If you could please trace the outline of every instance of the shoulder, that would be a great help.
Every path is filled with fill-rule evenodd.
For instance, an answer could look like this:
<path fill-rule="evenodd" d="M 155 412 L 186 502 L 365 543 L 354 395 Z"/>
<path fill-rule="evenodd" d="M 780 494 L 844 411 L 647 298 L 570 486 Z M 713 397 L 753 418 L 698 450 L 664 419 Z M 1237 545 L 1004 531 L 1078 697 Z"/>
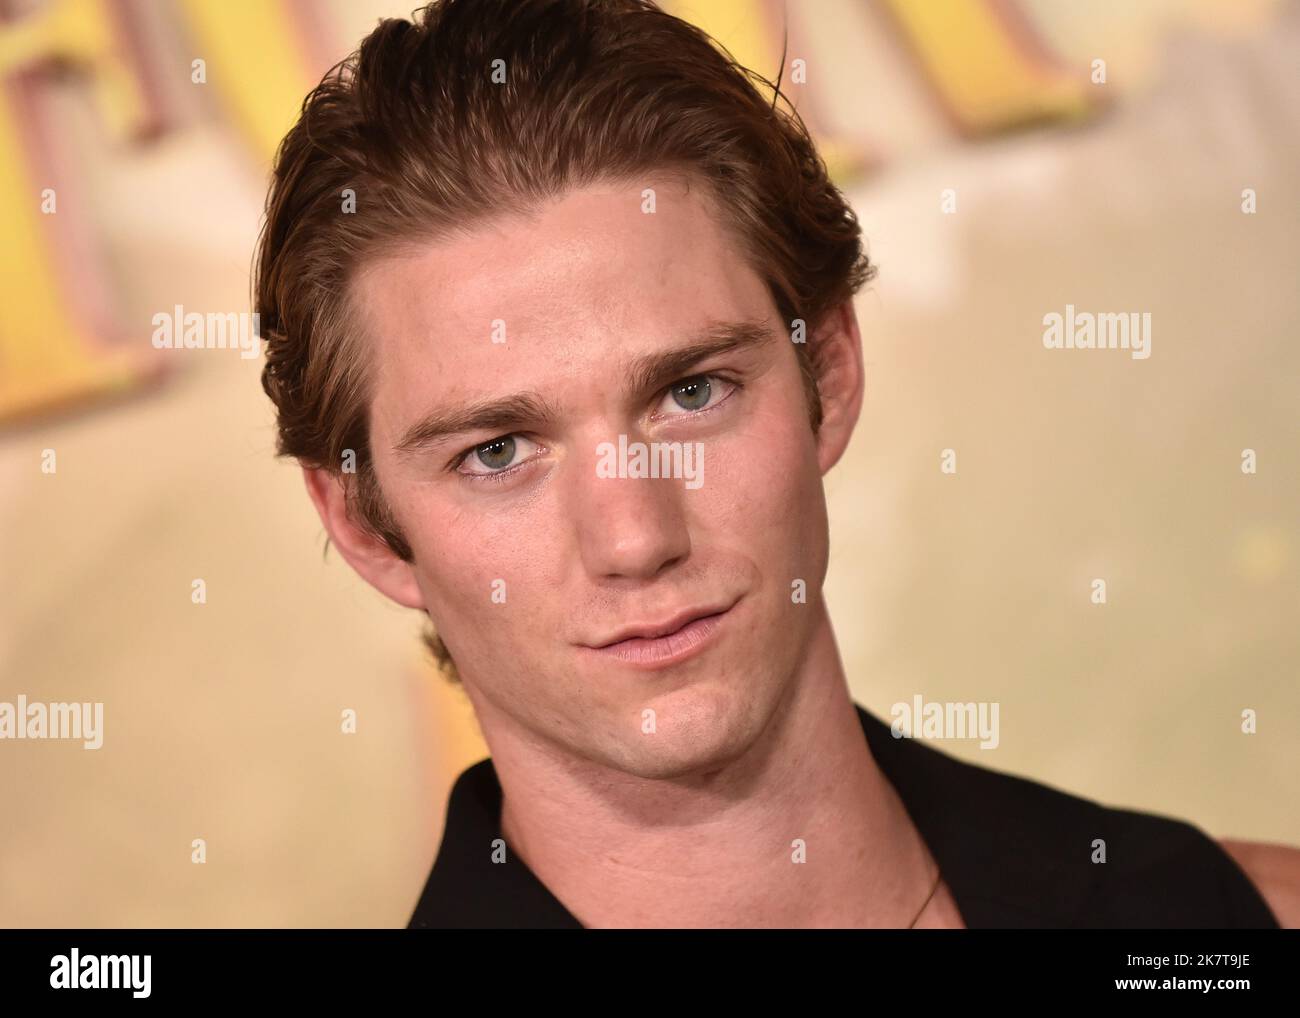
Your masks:
<path fill-rule="evenodd" d="M 1224 847 L 1193 823 L 1168 815 L 1112 806 L 1050 784 L 959 759 L 926 742 L 892 738 L 887 725 L 863 720 L 874 755 L 900 794 L 920 832 L 945 871 L 968 925 L 1073 928 L 1272 928 L 1280 924 L 1253 882 Z"/>
<path fill-rule="evenodd" d="M 1115 807 L 1032 780 L 999 774 L 982 778 L 991 801 L 999 803 L 999 821 L 1005 831 L 1016 831 L 1020 844 L 1006 847 L 1004 857 L 1020 875 L 1034 872 L 1042 909 L 1057 911 L 1059 925 L 1098 928 L 1273 928 L 1286 921 L 1269 888 L 1288 887 L 1291 896 L 1297 893 L 1295 858 L 1288 869 L 1279 858 L 1263 852 L 1253 853 L 1250 866 L 1241 865 L 1229 851 L 1191 821 L 1158 813 Z"/>
<path fill-rule="evenodd" d="M 1221 839 L 1219 843 L 1257 888 L 1276 917 L 1280 925 L 1286 928 L 1300 928 L 1300 848 L 1285 845 L 1233 839 Z"/>
<path fill-rule="evenodd" d="M 1098 928 L 1216 928 L 1273 927 L 1282 922 L 1259 881 L 1253 883 L 1233 857 L 1201 828 L 1186 820 L 1154 812 L 1115 807 L 1036 781 L 1004 774 L 983 778 L 990 800 L 999 803 L 1000 823 L 1018 834 L 1020 844 L 1007 850 L 1005 858 L 1024 874 L 1032 870 L 1038 877 L 1038 893 L 1048 909 L 1059 908 L 1061 925 Z"/>

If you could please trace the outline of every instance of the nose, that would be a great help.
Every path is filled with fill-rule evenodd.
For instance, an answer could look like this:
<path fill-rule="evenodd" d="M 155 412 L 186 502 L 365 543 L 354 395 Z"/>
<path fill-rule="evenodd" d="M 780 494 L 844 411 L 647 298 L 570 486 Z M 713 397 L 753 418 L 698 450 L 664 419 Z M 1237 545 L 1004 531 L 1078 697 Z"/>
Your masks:
<path fill-rule="evenodd" d="M 679 478 L 599 477 L 594 456 L 581 457 L 573 476 L 568 479 L 569 509 L 575 525 L 581 561 L 592 579 L 651 579 L 689 556 L 691 545 L 684 500 L 690 493 Z"/>

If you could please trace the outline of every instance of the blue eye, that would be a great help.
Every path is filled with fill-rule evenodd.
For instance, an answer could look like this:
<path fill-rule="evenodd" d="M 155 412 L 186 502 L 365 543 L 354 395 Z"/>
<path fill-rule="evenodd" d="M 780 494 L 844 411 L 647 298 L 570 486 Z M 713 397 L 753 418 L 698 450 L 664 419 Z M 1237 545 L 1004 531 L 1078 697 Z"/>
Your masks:
<path fill-rule="evenodd" d="M 737 388 L 737 384 L 716 375 L 696 375 L 683 379 L 669 387 L 659 408 L 659 415 L 669 417 L 685 417 L 719 405 Z"/>
<path fill-rule="evenodd" d="M 515 454 L 516 444 L 512 436 L 504 436 L 479 446 L 474 450 L 474 454 L 482 465 L 492 470 L 498 470 L 509 466 Z"/>
<path fill-rule="evenodd" d="M 502 474 L 532 457 L 540 447 L 524 436 L 511 434 L 497 437 L 473 447 L 463 454 L 457 466 L 457 472 L 479 478 Z"/>
<path fill-rule="evenodd" d="M 707 376 L 698 376 L 673 385 L 669 391 L 675 403 L 684 410 L 693 411 L 699 410 L 708 404 L 712 389 L 711 383 Z"/>

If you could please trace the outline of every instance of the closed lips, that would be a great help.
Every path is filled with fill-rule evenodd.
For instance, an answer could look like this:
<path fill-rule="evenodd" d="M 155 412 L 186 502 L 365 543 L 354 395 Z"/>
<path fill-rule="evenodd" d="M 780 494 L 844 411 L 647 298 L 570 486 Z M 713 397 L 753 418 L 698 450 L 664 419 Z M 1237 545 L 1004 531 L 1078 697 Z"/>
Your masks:
<path fill-rule="evenodd" d="M 728 607 L 691 610 L 663 623 L 630 627 L 617 633 L 612 640 L 588 646 L 588 651 L 606 660 L 637 668 L 663 668 L 683 662 L 706 648 L 733 608 L 735 603 Z"/>
<path fill-rule="evenodd" d="M 651 640 L 660 639 L 678 633 L 694 622 L 724 614 L 730 608 L 709 608 L 681 613 L 664 623 L 633 626 L 620 631 L 609 640 L 587 645 L 595 649 L 606 649 L 622 643 L 638 640 Z"/>

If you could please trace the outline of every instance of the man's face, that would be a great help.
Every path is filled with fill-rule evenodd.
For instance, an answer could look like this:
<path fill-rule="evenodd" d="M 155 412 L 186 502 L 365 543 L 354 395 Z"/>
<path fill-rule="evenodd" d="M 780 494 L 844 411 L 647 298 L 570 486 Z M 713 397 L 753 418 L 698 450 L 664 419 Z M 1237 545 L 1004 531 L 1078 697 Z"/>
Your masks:
<path fill-rule="evenodd" d="M 704 187 L 660 178 L 574 190 L 530 218 L 507 218 L 367 265 L 353 290 L 373 348 L 370 439 L 379 483 L 414 556 L 411 577 L 474 702 L 568 753 L 644 777 L 667 777 L 718 766 L 743 752 L 761 732 L 796 675 L 814 623 L 827 559 L 826 517 L 817 448 L 795 350 L 767 289 L 714 218 Z M 629 449 L 674 442 L 703 454 L 688 477 L 618 477 L 620 436 Z M 642 188 L 656 189 L 656 212 L 643 212 Z M 666 636 L 653 636 L 698 616 L 711 616 Z M 793 598 L 798 580 L 808 600 Z M 643 638 L 611 643 L 640 630 Z"/>

